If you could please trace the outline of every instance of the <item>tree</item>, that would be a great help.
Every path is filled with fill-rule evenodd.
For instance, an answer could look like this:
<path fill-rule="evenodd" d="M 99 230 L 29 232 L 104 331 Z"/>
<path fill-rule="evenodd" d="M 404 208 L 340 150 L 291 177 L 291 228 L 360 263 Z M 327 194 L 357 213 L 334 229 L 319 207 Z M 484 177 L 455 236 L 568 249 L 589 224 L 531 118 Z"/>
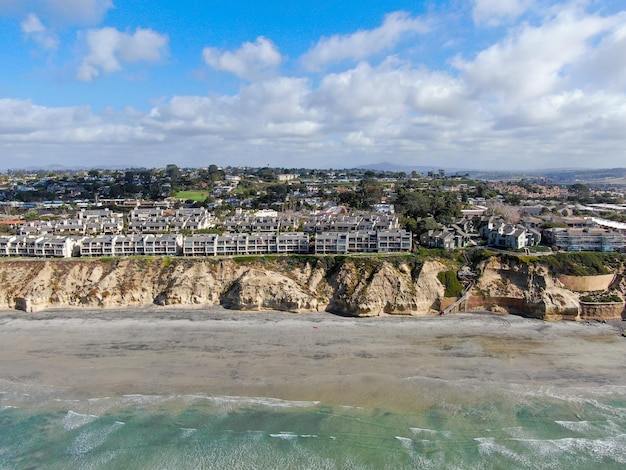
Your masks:
<path fill-rule="evenodd" d="M 357 193 L 360 199 L 359 204 L 360 205 L 359 209 L 367 209 L 374 204 L 380 203 L 382 196 L 382 188 L 379 181 L 374 178 L 365 178 L 360 181 Z"/>
<path fill-rule="evenodd" d="M 262 168 L 257 174 L 258 177 L 262 180 L 266 182 L 270 182 L 275 181 L 276 177 L 275 171 L 273 169 L 267 168 Z"/>
<path fill-rule="evenodd" d="M 576 183 L 568 187 L 569 191 L 575 194 L 568 199 L 574 199 L 580 202 L 586 203 L 591 202 L 592 198 L 591 196 L 591 192 L 588 186 L 584 184 L 580 183 Z"/>

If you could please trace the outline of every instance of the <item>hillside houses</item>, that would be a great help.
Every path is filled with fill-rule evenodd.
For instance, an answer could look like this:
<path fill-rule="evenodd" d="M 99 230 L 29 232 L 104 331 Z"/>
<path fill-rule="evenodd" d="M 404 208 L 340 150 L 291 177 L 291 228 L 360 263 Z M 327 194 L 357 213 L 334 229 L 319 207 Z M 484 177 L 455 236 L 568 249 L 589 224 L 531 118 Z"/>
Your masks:
<path fill-rule="evenodd" d="M 0 236 L 0 256 L 35 257 L 45 258 L 96 257 L 139 256 L 219 256 L 285 254 L 305 254 L 313 252 L 321 254 L 409 252 L 412 247 L 411 233 L 403 230 L 395 231 L 367 231 L 322 233 L 316 235 L 311 241 L 311 235 L 303 232 L 268 232 L 183 235 L 179 234 L 150 234 L 102 235 L 90 237 L 28 236 Z"/>
<path fill-rule="evenodd" d="M 305 218 L 302 223 L 302 230 L 309 233 L 334 232 L 364 231 L 381 230 L 398 230 L 400 226 L 398 217 L 388 214 L 380 214 L 374 213 L 346 215 L 325 212 L 317 214 L 313 214 Z"/>
<path fill-rule="evenodd" d="M 223 234 L 225 235 L 206 234 L 184 237 L 182 252 L 183 256 L 208 256 L 241 255 L 288 254 L 299 253 L 309 253 L 310 249 L 309 237 L 303 233 L 257 233 L 251 234 L 235 233 Z"/>
<path fill-rule="evenodd" d="M 0 256 L 21 256 L 47 258 L 68 258 L 78 255 L 77 240 L 71 237 L 39 236 L 35 237 L 18 235 L 0 237 Z"/>
<path fill-rule="evenodd" d="M 324 232 L 316 235 L 314 239 L 314 253 L 320 254 L 373 253 L 402 252 L 410 251 L 412 244 L 412 233 L 404 230 L 387 230 L 381 231 L 364 230 L 360 231 Z"/>

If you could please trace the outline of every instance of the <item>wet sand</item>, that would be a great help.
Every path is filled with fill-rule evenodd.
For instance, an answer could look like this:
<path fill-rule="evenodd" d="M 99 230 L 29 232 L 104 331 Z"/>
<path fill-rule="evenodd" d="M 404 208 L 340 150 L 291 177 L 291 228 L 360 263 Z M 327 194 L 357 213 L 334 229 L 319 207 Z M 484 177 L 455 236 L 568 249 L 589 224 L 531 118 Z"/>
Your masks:
<path fill-rule="evenodd" d="M 416 395 L 425 407 L 446 392 L 438 383 L 455 384 L 454 393 L 485 386 L 520 388 L 540 386 L 578 389 L 626 386 L 626 372 L 623 367 L 626 342 L 617 324 L 559 322 L 550 323 L 513 316 L 477 313 L 415 318 L 410 317 L 344 318 L 324 313 L 300 315 L 274 312 L 246 313 L 214 308 L 202 310 L 153 308 L 125 310 L 55 310 L 34 314 L 12 311 L 0 311 L 0 381 L 6 384 L 51 386 L 90 396 L 133 394 L 184 394 L 258 396 L 297 400 L 317 400 L 331 404 L 416 408 Z"/>

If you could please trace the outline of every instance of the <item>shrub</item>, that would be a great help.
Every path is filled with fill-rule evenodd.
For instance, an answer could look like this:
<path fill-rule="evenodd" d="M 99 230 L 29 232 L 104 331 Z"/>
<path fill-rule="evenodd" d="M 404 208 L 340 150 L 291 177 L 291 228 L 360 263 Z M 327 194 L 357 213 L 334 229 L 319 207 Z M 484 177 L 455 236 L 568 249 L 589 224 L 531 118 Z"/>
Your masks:
<path fill-rule="evenodd" d="M 558 274 L 563 274 L 581 276 L 587 276 L 609 274 L 623 263 L 623 256 L 615 253 L 587 252 L 573 252 L 571 253 L 559 253 L 553 256 L 542 257 L 539 262 L 545 265 Z"/>
<path fill-rule="evenodd" d="M 445 289 L 444 293 L 445 297 L 457 297 L 462 295 L 463 291 L 463 286 L 458 279 L 455 271 L 450 270 L 448 271 L 442 271 L 438 273 L 438 278 L 440 282 L 444 285 Z"/>

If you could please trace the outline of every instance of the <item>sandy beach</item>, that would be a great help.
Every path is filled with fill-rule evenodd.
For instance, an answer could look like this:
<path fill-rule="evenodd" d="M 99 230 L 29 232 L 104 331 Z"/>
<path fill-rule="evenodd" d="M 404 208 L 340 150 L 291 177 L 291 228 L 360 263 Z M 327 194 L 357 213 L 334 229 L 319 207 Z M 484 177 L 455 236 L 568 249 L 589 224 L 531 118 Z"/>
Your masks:
<path fill-rule="evenodd" d="M 47 386 L 84 394 L 185 394 L 259 396 L 296 400 L 321 400 L 326 403 L 374 407 L 382 405 L 399 409 L 429 406 L 445 393 L 464 393 L 480 385 L 483 394 L 486 386 L 520 388 L 541 385 L 555 388 L 600 388 L 626 385 L 623 361 L 626 338 L 621 336 L 620 325 L 594 323 L 550 323 L 513 316 L 475 313 L 416 318 L 407 317 L 345 318 L 323 313 L 300 315 L 272 312 L 243 313 L 216 308 L 198 310 L 153 308 L 126 310 L 63 310 L 29 314 L 13 311 L 0 311 L 0 381 L 9 384 Z"/>

